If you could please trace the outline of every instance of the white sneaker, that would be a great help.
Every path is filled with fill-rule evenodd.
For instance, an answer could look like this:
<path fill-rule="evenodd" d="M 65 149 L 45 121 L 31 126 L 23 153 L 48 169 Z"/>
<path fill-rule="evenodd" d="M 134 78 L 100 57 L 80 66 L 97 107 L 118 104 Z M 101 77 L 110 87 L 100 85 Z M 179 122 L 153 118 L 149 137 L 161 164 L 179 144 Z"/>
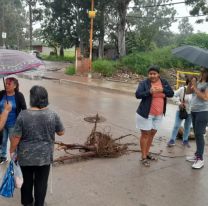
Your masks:
<path fill-rule="evenodd" d="M 199 169 L 203 167 L 204 165 L 204 160 L 197 159 L 192 166 L 193 169 Z"/>
<path fill-rule="evenodd" d="M 193 162 L 195 162 L 197 160 L 196 156 L 187 156 L 186 159 L 186 161 Z"/>

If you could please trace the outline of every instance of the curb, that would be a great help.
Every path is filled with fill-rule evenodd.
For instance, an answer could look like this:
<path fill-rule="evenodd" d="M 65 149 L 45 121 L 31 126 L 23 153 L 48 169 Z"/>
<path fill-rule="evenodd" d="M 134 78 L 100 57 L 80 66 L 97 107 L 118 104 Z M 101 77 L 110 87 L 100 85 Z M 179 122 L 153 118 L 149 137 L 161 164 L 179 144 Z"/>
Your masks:
<path fill-rule="evenodd" d="M 93 89 L 100 89 L 107 92 L 116 93 L 130 95 L 130 96 L 134 95 L 134 92 L 132 91 L 126 91 L 112 88 L 99 86 L 100 85 L 96 85 L 80 82 L 71 80 L 63 79 L 59 79 L 59 83 L 62 84 L 68 85 L 71 84 L 75 85 L 86 86 Z M 50 78 L 48 77 L 47 77 L 48 79 Z M 53 79 L 52 77 L 51 79 Z"/>
<path fill-rule="evenodd" d="M 58 81 L 59 84 L 72 85 L 78 85 L 84 87 L 84 86 L 93 89 L 101 90 L 107 92 L 121 94 L 132 96 L 135 96 L 135 91 L 129 91 L 121 90 L 113 88 L 105 87 L 82 82 L 70 80 L 65 79 L 61 79 L 48 76 L 44 76 L 40 77 L 33 76 L 32 78 L 28 75 L 18 75 L 19 77 L 28 79 L 37 80 L 43 79 L 50 80 Z M 169 103 L 175 105 L 175 103 L 171 100 L 173 99 L 168 98 L 167 101 Z"/>
<path fill-rule="evenodd" d="M 56 79 L 59 80 L 60 85 L 61 84 L 69 85 L 70 84 L 75 85 L 86 86 L 93 89 L 100 89 L 104 91 L 113 93 L 129 95 L 130 96 L 135 96 L 135 91 L 126 91 L 112 88 L 99 86 L 98 85 L 94 85 L 81 82 L 71 80 L 63 79 Z M 176 105 L 174 101 L 170 98 L 167 98 L 167 103 L 171 104 Z M 51 79 L 53 80 L 54 78 L 47 77 L 47 79 Z"/>

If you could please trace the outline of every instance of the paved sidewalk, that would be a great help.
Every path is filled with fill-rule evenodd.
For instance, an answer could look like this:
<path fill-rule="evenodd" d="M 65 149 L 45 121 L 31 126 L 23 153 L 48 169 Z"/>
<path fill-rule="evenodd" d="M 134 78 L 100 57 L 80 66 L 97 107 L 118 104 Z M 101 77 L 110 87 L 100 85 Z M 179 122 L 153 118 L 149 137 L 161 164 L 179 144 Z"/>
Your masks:
<path fill-rule="evenodd" d="M 62 84 L 76 84 L 85 85 L 90 87 L 94 87 L 105 90 L 109 90 L 113 92 L 129 94 L 130 95 L 134 95 L 135 92 L 138 85 L 139 84 L 135 84 L 120 82 L 113 81 L 102 79 L 96 79 L 90 78 L 86 76 L 80 76 L 76 75 L 72 76 L 64 74 L 64 70 L 62 68 L 61 70 L 55 71 L 49 71 L 45 72 L 43 78 L 48 79 L 52 79 L 57 80 Z"/>

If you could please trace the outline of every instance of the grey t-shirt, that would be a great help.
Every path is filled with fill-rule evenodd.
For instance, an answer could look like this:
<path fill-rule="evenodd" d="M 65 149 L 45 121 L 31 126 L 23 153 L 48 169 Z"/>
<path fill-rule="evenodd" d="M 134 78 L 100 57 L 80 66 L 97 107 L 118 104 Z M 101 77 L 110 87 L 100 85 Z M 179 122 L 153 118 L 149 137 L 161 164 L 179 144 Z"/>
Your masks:
<path fill-rule="evenodd" d="M 200 98 L 194 93 L 193 94 L 191 102 L 191 111 L 194 112 L 208 111 L 208 101 L 203 100 Z M 197 87 L 200 91 L 205 92 L 207 89 L 208 91 L 208 83 L 199 83 L 198 82 Z"/>
<path fill-rule="evenodd" d="M 58 132 L 64 131 L 63 125 L 58 115 L 50 109 L 44 110 L 25 110 L 20 113 L 17 119 L 12 136 L 17 136 L 21 137 L 20 141 L 17 148 L 17 153 L 19 164 L 22 166 L 35 166 L 50 165 L 53 160 L 53 154 L 55 137 L 55 133 Z"/>

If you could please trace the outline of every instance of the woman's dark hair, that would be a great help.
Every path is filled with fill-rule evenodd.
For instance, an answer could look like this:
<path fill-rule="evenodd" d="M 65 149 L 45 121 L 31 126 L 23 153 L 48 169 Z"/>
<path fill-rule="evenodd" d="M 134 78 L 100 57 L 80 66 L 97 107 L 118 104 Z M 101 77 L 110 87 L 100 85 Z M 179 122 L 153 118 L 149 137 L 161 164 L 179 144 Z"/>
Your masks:
<path fill-rule="evenodd" d="M 17 79 L 13 77 L 9 77 L 5 79 L 13 82 L 14 82 L 14 83 L 16 87 L 14 90 L 16 91 L 14 92 L 19 92 L 19 83 Z"/>
<path fill-rule="evenodd" d="M 198 78 L 195 76 L 186 76 L 186 82 L 185 80 L 187 86 L 192 80 L 192 79 L 196 79 L 197 82 Z"/>
<path fill-rule="evenodd" d="M 205 81 L 208 82 L 208 69 L 206 68 L 202 68 L 201 72 L 202 76 L 201 77 L 200 82 L 202 81 L 202 77 L 204 74 L 205 76 Z"/>
<path fill-rule="evenodd" d="M 191 81 L 192 78 L 190 77 L 186 77 L 186 81 L 185 82 L 187 86 Z"/>
<path fill-rule="evenodd" d="M 160 67 L 157 65 L 151 65 L 148 69 L 148 73 L 151 71 L 156 71 L 154 72 L 160 73 Z"/>
<path fill-rule="evenodd" d="M 40 86 L 33 86 L 30 90 L 30 106 L 32 107 L 36 107 L 40 109 L 48 106 L 49 102 L 48 101 L 48 93 L 46 89 L 44 87 Z"/>

